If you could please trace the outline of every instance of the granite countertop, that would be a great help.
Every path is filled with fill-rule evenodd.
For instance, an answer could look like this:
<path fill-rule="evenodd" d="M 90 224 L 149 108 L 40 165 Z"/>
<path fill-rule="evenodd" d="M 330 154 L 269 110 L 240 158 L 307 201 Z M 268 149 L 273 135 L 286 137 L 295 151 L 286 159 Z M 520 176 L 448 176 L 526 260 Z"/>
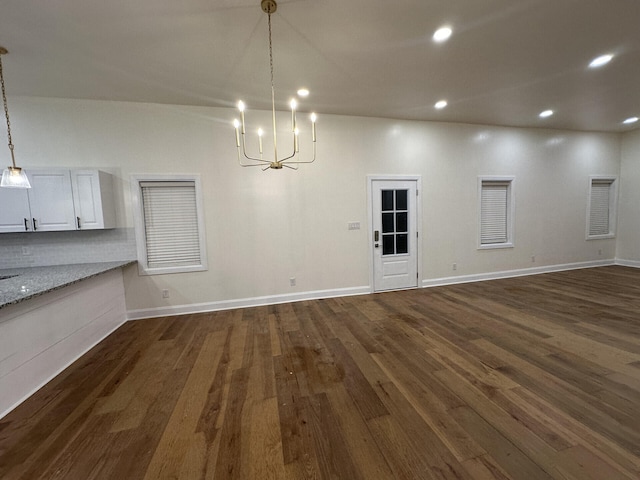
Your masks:
<path fill-rule="evenodd" d="M 9 305 L 19 303 L 29 299 L 46 293 L 81 281 L 103 273 L 135 263 L 135 261 L 127 261 L 109 262 L 63 265 L 4 269 L 0 270 L 0 277 L 12 277 L 0 279 L 0 309 Z"/>

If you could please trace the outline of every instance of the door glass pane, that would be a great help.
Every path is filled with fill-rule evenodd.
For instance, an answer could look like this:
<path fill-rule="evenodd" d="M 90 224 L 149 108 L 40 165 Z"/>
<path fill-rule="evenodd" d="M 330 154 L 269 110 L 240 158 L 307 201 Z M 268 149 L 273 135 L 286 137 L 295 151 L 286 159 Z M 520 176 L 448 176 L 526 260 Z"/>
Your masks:
<path fill-rule="evenodd" d="M 382 232 L 385 233 L 394 233 L 394 214 L 392 213 L 383 213 L 382 216 Z"/>
<path fill-rule="evenodd" d="M 395 191 L 396 201 L 396 210 L 407 210 L 407 199 L 408 193 L 407 195 L 408 190 L 397 190 Z"/>
<path fill-rule="evenodd" d="M 383 255 L 392 255 L 395 253 L 394 244 L 394 235 L 384 235 L 383 238 Z"/>
<path fill-rule="evenodd" d="M 406 232 L 408 231 L 407 226 L 407 214 L 408 213 L 405 212 L 401 213 L 396 213 L 396 227 L 395 231 L 398 232 Z"/>
<path fill-rule="evenodd" d="M 394 191 L 392 190 L 383 190 L 381 191 L 382 195 L 382 211 L 389 211 L 393 210 L 393 197 Z"/>
<path fill-rule="evenodd" d="M 399 254 L 404 254 L 408 253 L 408 235 L 406 234 L 398 234 L 400 235 L 396 235 L 396 253 Z"/>

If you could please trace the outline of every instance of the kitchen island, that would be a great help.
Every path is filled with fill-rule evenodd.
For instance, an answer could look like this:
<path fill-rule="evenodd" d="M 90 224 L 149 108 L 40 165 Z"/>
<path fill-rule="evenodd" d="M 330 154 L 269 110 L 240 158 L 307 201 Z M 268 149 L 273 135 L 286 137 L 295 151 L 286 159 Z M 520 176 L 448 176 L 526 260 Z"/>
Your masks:
<path fill-rule="evenodd" d="M 134 263 L 134 261 L 112 262 L 8 269 L 0 270 L 0 307 L 0 418 L 10 411 L 125 322 L 126 314 L 122 269 Z"/>

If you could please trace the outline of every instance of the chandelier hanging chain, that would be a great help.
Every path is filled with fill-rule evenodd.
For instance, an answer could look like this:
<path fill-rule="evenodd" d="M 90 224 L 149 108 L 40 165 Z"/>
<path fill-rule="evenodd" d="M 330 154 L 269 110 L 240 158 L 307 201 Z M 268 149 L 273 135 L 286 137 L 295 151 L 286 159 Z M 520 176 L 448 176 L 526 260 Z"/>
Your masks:
<path fill-rule="evenodd" d="M 268 16 L 268 28 L 269 48 L 270 70 L 270 78 L 272 93 L 274 89 L 274 73 L 273 60 L 272 37 L 272 29 L 271 18 L 271 14 L 269 11 Z"/>
<path fill-rule="evenodd" d="M 3 74 L 2 61 L 2 55 L 0 52 L 0 84 L 2 92 L 3 102 L 7 126 L 8 136 L 8 144 L 11 154 L 13 167 L 15 167 L 14 148 L 12 141 L 9 113 L 8 109 L 8 105 L 6 96 L 5 83 Z"/>
<path fill-rule="evenodd" d="M 271 96 L 272 110 L 273 139 L 274 141 L 274 158 L 277 162 L 278 157 L 277 152 L 277 136 L 276 127 L 275 104 L 274 70 L 273 63 L 272 33 L 271 14 L 271 9 L 267 12 L 268 18 L 268 31 L 269 49 L 270 71 Z"/>

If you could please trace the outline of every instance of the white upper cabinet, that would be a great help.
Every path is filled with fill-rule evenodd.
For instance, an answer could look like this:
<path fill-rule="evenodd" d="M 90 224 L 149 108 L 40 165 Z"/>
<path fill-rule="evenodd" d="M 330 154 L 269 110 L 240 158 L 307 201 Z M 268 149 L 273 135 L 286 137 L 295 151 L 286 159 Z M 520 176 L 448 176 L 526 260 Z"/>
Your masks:
<path fill-rule="evenodd" d="M 53 231 L 76 230 L 76 225 L 70 171 L 66 169 L 40 169 L 26 171 L 32 188 L 28 190 L 29 203 L 31 212 L 33 231 Z"/>
<path fill-rule="evenodd" d="M 71 177 L 74 207 L 76 218 L 76 228 L 84 230 L 93 229 L 104 229 L 115 228 L 115 214 L 112 176 L 108 173 L 96 170 L 71 170 Z"/>
<path fill-rule="evenodd" d="M 26 169 L 32 189 L 0 188 L 0 233 L 15 232 L 33 232 L 116 228 L 112 175 L 98 170 L 53 169 Z"/>

